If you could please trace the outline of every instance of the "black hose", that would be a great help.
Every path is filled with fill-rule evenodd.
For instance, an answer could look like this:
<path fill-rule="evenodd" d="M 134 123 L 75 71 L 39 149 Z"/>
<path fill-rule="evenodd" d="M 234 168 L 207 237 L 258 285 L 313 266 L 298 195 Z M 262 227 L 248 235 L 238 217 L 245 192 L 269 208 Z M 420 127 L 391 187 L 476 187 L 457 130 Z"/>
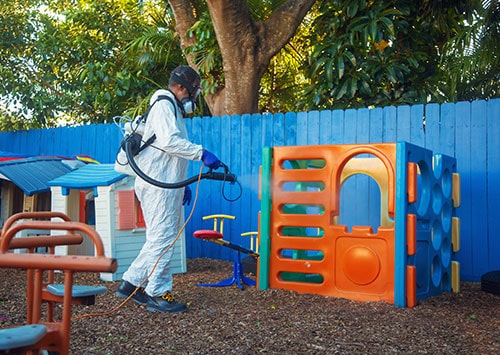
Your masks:
<path fill-rule="evenodd" d="M 237 179 L 235 175 L 230 173 L 225 165 L 224 166 L 226 171 L 224 173 L 220 173 L 214 172 L 210 168 L 209 172 L 203 173 L 199 176 L 197 175 L 189 178 L 183 181 L 172 183 L 158 181 L 145 174 L 138 166 L 135 161 L 132 151 L 133 148 L 131 143 L 127 138 L 125 141 L 125 151 L 127 156 L 128 162 L 135 173 L 141 178 L 145 181 L 153 185 L 161 188 L 174 189 L 184 187 L 201 179 L 205 179 L 225 181 L 232 183 L 237 182 Z"/>

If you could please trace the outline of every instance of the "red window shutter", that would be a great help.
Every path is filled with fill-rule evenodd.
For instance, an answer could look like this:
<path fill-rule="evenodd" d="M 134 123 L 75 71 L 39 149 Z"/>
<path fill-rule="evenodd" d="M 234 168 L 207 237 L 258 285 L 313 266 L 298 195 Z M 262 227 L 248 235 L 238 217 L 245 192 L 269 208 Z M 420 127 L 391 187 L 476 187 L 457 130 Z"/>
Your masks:
<path fill-rule="evenodd" d="M 146 225 L 145 224 L 144 218 L 142 210 L 141 205 L 138 199 L 137 198 L 135 199 L 136 205 L 136 212 L 137 210 L 136 217 L 136 227 L 139 228 L 145 228 Z"/>
<path fill-rule="evenodd" d="M 86 208 L 85 210 L 86 202 L 86 192 L 84 191 L 80 191 L 79 194 L 79 222 L 84 223 L 86 223 Z"/>
<path fill-rule="evenodd" d="M 135 217 L 136 205 L 135 203 L 136 199 L 135 195 L 134 190 L 121 190 L 117 191 L 118 213 L 118 230 L 135 229 Z"/>

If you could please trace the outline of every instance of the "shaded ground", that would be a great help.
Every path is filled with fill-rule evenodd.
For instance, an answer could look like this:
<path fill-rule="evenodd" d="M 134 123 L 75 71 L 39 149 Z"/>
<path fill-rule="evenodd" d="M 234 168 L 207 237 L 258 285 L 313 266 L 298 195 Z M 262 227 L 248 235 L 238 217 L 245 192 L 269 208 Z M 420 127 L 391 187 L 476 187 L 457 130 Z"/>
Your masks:
<path fill-rule="evenodd" d="M 72 323 L 71 354 L 158 354 L 171 353 L 194 354 L 232 353 L 247 354 L 265 353 L 318 354 L 349 353 L 367 354 L 372 353 L 500 354 L 500 296 L 481 291 L 479 283 L 463 283 L 460 294 L 448 293 L 419 302 L 417 307 L 404 309 L 380 302 L 361 303 L 349 300 L 302 294 L 284 290 L 270 290 L 260 291 L 253 287 L 240 290 L 236 286 L 217 288 L 195 286 L 200 282 L 214 283 L 231 276 L 233 266 L 230 262 L 208 259 L 188 259 L 188 273 L 174 276 L 174 293 L 179 301 L 188 302 L 189 312 L 177 315 L 167 315 L 147 312 L 145 308 L 130 302 L 109 315 L 78 319 Z M 25 275 L 23 271 L 0 269 L 0 327 L 25 323 Z M 96 274 L 77 274 L 77 283 L 107 285 L 109 292 L 97 297 L 96 304 L 88 307 L 78 306 L 74 308 L 74 316 L 110 311 L 121 303 L 113 294 L 119 283 L 101 282 Z"/>

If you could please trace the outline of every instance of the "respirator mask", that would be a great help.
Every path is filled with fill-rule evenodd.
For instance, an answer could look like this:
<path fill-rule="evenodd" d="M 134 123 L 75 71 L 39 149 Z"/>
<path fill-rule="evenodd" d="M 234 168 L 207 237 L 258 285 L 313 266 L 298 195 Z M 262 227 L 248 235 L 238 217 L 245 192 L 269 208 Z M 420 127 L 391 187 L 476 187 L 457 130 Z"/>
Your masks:
<path fill-rule="evenodd" d="M 189 97 L 181 100 L 181 107 L 185 114 L 191 114 L 195 111 L 196 107 L 196 102 L 201 91 L 199 86 L 200 82 L 200 78 L 197 72 L 189 66 L 182 65 L 177 68 L 171 74 L 171 79 L 178 83 L 188 90 Z"/>
<path fill-rule="evenodd" d="M 181 101 L 182 106 L 183 110 L 186 114 L 192 114 L 196 109 L 196 101 L 201 91 L 199 88 L 196 88 L 194 93 L 193 93 L 188 89 L 189 94 L 189 98 L 186 98 Z"/>

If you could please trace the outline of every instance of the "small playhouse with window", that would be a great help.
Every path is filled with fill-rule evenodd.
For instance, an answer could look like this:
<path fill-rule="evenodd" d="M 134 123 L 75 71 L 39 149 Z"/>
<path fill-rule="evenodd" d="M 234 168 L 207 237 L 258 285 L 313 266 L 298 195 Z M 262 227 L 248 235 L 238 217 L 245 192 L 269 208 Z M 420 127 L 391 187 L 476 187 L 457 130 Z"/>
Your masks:
<path fill-rule="evenodd" d="M 120 280 L 123 274 L 138 254 L 145 241 L 145 226 L 139 202 L 135 196 L 133 188 L 135 178 L 115 172 L 113 164 L 88 164 L 80 168 L 49 182 L 52 195 L 52 203 L 51 210 L 67 214 L 71 219 L 93 225 L 102 239 L 107 256 L 118 260 L 118 270 L 114 273 L 102 273 L 100 277 L 104 281 L 115 281 Z M 172 260 L 172 270 L 173 274 L 186 272 L 186 254 L 185 237 L 183 233 L 175 244 L 174 254 Z M 82 245 L 59 247 L 57 254 L 94 255 L 93 244 L 89 241 L 85 241 Z"/>

